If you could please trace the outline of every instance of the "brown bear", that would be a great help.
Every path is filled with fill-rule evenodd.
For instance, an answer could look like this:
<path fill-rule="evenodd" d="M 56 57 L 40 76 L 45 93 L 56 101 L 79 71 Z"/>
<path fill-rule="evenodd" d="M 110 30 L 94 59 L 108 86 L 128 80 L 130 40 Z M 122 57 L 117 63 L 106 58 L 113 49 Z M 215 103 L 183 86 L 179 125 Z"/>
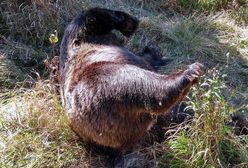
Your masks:
<path fill-rule="evenodd" d="M 123 12 L 99 8 L 92 8 L 79 14 L 68 26 L 65 31 L 61 45 L 60 54 L 60 89 L 62 97 L 62 101 L 69 118 L 72 129 L 82 138 L 86 141 L 93 142 L 99 145 L 122 151 L 131 150 L 144 139 L 149 129 L 153 126 L 156 116 L 165 114 L 186 95 L 192 85 L 197 82 L 201 72 L 202 66 L 200 63 L 195 63 L 189 66 L 185 71 L 174 73 L 167 76 L 162 74 L 156 73 L 148 63 L 125 48 L 114 45 L 108 36 L 113 29 L 119 30 L 124 36 L 129 36 L 134 33 L 138 25 L 138 20 L 128 14 Z"/>

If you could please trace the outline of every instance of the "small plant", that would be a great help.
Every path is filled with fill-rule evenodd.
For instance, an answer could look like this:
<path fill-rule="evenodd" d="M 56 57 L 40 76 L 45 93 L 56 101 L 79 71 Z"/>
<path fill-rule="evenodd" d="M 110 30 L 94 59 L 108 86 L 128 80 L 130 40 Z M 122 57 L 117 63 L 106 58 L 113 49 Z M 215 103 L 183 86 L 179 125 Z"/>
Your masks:
<path fill-rule="evenodd" d="M 185 129 L 170 137 L 168 144 L 173 153 L 174 163 L 178 164 L 178 160 L 180 160 L 181 165 L 188 165 L 185 167 L 227 167 L 231 165 L 236 165 L 246 163 L 248 158 L 247 143 L 242 144 L 240 139 L 232 133 L 231 129 L 226 124 L 232 111 L 221 94 L 225 86 L 221 80 L 219 71 L 214 69 L 212 72 L 213 78 L 202 77 L 204 79 L 198 87 L 194 87 L 190 100 L 190 104 L 189 108 L 191 108 L 195 111 L 195 115 L 189 127 L 186 124 Z"/>
<path fill-rule="evenodd" d="M 241 40 L 240 43 L 240 48 L 244 48 L 248 46 L 248 39 L 244 40 Z"/>
<path fill-rule="evenodd" d="M 56 56 L 55 55 L 55 44 L 58 43 L 59 39 L 58 41 L 58 35 L 57 30 L 54 30 L 54 32 L 50 34 L 49 41 L 52 46 L 52 57 Z"/>

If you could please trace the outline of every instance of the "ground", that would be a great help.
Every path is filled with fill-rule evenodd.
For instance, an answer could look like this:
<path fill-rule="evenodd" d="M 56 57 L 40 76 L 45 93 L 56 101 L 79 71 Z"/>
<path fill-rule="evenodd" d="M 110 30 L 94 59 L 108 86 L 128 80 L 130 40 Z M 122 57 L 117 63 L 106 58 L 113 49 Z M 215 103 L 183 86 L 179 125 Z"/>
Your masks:
<path fill-rule="evenodd" d="M 49 60 L 56 55 L 59 44 L 50 44 L 49 39 L 50 34 L 56 29 L 58 33 L 59 43 L 63 35 L 64 28 L 75 15 L 81 10 L 93 6 L 98 6 L 125 11 L 140 18 L 140 24 L 136 33 L 130 38 L 123 37 L 119 32 L 115 32 L 127 48 L 137 54 L 141 53 L 146 46 L 154 48 L 165 59 L 166 65 L 158 67 L 159 71 L 166 74 L 175 69 L 182 69 L 187 65 L 197 61 L 205 64 L 205 72 L 198 86 L 194 87 L 185 100 L 196 113 L 191 122 L 183 123 L 169 127 L 164 142 L 154 144 L 124 156 L 125 167 L 178 167 L 248 167 L 248 135 L 241 135 L 227 124 L 231 119 L 230 115 L 240 113 L 244 116 L 248 116 L 248 27 L 247 23 L 248 13 L 248 2 L 231 0 L 223 1 L 206 0 L 202 1 L 193 0 L 189 1 L 183 0 L 133 0 L 101 1 L 91 0 L 58 1 L 40 0 L 36 1 L 24 0 L 17 1 L 13 0 L 9 1 L 4 0 L 0 5 L 0 106 L 0 167 L 109 167 L 110 159 L 104 154 L 97 152 L 91 152 L 88 148 L 69 128 L 67 118 L 61 105 L 54 81 L 49 76 L 49 71 L 45 68 L 44 59 Z"/>

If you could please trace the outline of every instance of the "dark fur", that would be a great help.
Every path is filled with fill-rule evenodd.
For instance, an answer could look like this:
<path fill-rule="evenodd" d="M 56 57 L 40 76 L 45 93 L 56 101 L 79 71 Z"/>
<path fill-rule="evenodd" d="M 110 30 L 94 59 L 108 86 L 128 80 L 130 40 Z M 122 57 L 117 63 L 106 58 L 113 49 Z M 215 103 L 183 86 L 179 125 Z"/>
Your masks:
<path fill-rule="evenodd" d="M 228 125 L 233 127 L 236 134 L 239 135 L 247 135 L 248 133 L 248 118 L 245 114 L 239 113 L 231 115 L 231 117 L 232 121 L 228 123 Z"/>
<path fill-rule="evenodd" d="M 100 145 L 120 150 L 129 150 L 146 137 L 148 128 L 154 121 L 157 115 L 165 114 L 169 109 L 183 98 L 191 86 L 196 82 L 200 72 L 201 65 L 196 63 L 183 72 L 174 73 L 168 76 L 162 75 L 154 72 L 152 67 L 145 61 L 124 48 L 111 45 L 111 41 L 106 42 L 105 40 L 112 29 L 118 29 L 124 36 L 129 36 L 136 30 L 138 23 L 137 19 L 123 12 L 97 8 L 93 8 L 78 15 L 68 26 L 65 32 L 61 46 L 60 55 L 60 81 L 63 104 L 68 114 L 71 124 L 72 129 L 81 137 L 87 141 L 94 142 Z"/>
<path fill-rule="evenodd" d="M 163 66 L 167 63 L 171 61 L 171 60 L 167 59 L 169 58 L 164 58 L 161 54 L 158 49 L 151 47 L 146 46 L 143 50 L 139 55 L 151 65 L 155 70 L 159 70 L 159 67 Z"/>

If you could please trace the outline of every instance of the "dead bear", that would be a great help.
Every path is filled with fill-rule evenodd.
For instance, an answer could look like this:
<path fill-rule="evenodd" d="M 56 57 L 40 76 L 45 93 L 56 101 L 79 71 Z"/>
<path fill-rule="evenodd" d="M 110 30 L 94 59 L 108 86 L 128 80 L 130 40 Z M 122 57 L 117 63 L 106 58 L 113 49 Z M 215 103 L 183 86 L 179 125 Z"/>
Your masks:
<path fill-rule="evenodd" d="M 145 138 L 147 131 L 151 128 L 154 123 L 156 116 L 164 114 L 168 112 L 172 106 L 179 102 L 187 93 L 192 85 L 197 82 L 201 72 L 202 66 L 200 63 L 195 63 L 189 66 L 185 71 L 174 73 L 167 76 L 162 74 L 156 73 L 150 65 L 140 57 L 136 55 L 124 48 L 112 44 L 107 35 L 114 29 L 119 30 L 123 35 L 128 36 L 132 35 L 135 31 L 138 25 L 138 20 L 128 14 L 123 12 L 99 8 L 93 8 L 81 13 L 71 21 L 65 31 L 61 45 L 60 52 L 60 90 L 62 97 L 62 102 L 68 115 L 72 129 L 82 138 L 86 141 L 93 142 L 99 145 L 112 148 L 121 151 L 131 150 Z"/>

